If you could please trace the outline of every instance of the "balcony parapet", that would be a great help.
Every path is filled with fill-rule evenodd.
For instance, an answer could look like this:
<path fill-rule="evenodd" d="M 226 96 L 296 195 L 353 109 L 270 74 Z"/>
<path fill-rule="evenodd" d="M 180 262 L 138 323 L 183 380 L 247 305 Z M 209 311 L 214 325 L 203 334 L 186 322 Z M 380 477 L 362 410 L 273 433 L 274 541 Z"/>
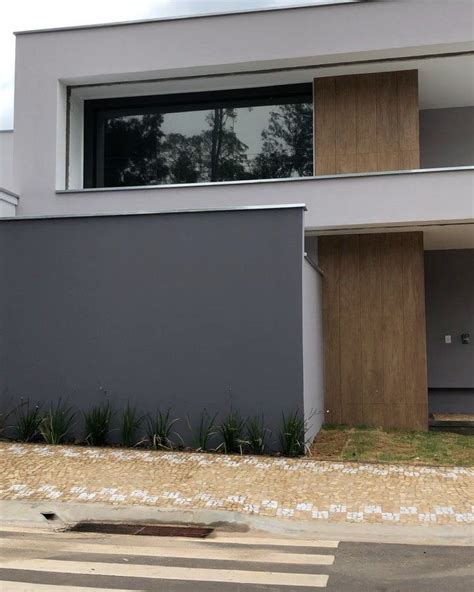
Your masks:
<path fill-rule="evenodd" d="M 14 217 L 16 214 L 16 209 L 18 205 L 19 201 L 19 195 L 13 192 L 2 187 L 0 187 L 0 217 Z"/>

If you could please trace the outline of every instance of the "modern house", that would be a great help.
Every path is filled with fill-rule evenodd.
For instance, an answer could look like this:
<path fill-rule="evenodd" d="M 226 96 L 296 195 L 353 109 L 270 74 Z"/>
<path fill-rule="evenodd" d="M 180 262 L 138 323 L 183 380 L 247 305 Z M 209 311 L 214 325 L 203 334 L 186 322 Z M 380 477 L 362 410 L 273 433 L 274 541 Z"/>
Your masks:
<path fill-rule="evenodd" d="M 157 384 L 183 411 L 190 405 L 216 408 L 221 393 L 234 391 L 232 404 L 249 414 L 254 407 L 277 421 L 281 408 L 304 408 L 307 417 L 316 414 L 311 436 L 323 421 L 427 430 L 429 412 L 474 413 L 474 17 L 472 0 L 397 0 L 345 1 L 317 5 L 16 33 L 15 132 L 0 134 L 0 216 L 0 260 L 3 265 L 3 360 L 4 392 L 16 393 L 76 390 L 100 383 L 127 396 L 143 397 Z"/>

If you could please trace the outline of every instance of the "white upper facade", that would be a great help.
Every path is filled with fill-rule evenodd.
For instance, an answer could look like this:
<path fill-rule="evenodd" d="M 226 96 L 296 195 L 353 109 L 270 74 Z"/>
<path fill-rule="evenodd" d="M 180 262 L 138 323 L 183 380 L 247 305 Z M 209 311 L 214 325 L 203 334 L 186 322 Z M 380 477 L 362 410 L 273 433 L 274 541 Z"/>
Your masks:
<path fill-rule="evenodd" d="M 278 180 L 245 181 L 161 187 L 83 189 L 84 145 L 84 102 L 91 99 L 240 89 L 311 82 L 315 77 L 409 69 L 419 70 L 420 111 L 474 108 L 473 7 L 472 0 L 379 0 L 297 8 L 32 32 L 17 33 L 13 170 L 11 189 L 20 196 L 17 214 L 22 216 L 115 213 L 271 204 L 306 203 L 308 210 L 306 220 L 307 230 L 322 231 L 340 229 L 471 221 L 474 217 L 472 149 L 465 133 L 462 147 L 451 147 L 443 130 L 432 133 L 427 112 L 426 153 L 426 171 Z"/>

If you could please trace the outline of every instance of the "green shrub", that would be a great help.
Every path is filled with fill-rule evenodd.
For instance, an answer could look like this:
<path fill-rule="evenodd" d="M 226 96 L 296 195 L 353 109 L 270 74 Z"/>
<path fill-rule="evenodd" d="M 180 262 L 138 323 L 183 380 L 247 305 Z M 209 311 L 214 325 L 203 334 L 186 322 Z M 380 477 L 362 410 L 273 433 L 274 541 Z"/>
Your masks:
<path fill-rule="evenodd" d="M 155 416 L 148 415 L 147 420 L 147 438 L 152 448 L 157 449 L 173 449 L 173 442 L 171 439 L 171 432 L 174 425 L 179 419 L 170 419 L 171 409 L 168 409 L 166 413 L 159 410 L 156 412 Z"/>
<path fill-rule="evenodd" d="M 122 415 L 121 428 L 121 443 L 127 447 L 133 447 L 136 443 L 136 433 L 142 422 L 143 418 L 139 416 L 136 408 L 127 403 Z"/>
<path fill-rule="evenodd" d="M 60 444 L 65 440 L 73 425 L 76 414 L 72 408 L 64 406 L 60 399 L 55 407 L 52 404 L 41 420 L 40 431 L 44 439 L 47 444 Z"/>
<path fill-rule="evenodd" d="M 84 421 L 85 441 L 88 445 L 95 446 L 104 446 L 107 442 L 110 429 L 110 425 L 113 415 L 112 407 L 109 400 L 101 405 L 96 406 L 85 412 L 84 413 Z"/>
<path fill-rule="evenodd" d="M 223 441 L 221 445 L 227 454 L 236 453 L 242 454 L 242 446 L 246 443 L 243 437 L 244 436 L 245 422 L 240 415 L 240 414 L 231 408 L 229 413 L 219 426 L 218 431 L 221 436 Z"/>
<path fill-rule="evenodd" d="M 188 425 L 193 434 L 193 444 L 197 451 L 205 451 L 209 450 L 209 441 L 212 436 L 216 435 L 216 421 L 217 413 L 212 416 L 211 417 L 205 409 L 201 414 L 199 423 L 197 427 L 193 429 L 188 416 Z"/>
<path fill-rule="evenodd" d="M 298 410 L 286 416 L 282 411 L 282 423 L 279 437 L 282 454 L 291 457 L 305 454 L 305 431 L 306 425 Z"/>
<path fill-rule="evenodd" d="M 20 403 L 14 412 L 15 420 L 15 428 L 18 439 L 23 442 L 30 442 L 36 438 L 39 434 L 39 430 L 42 418 L 39 404 L 31 408 L 29 400 L 25 400 Z"/>
<path fill-rule="evenodd" d="M 246 441 L 250 451 L 254 454 L 264 454 L 266 447 L 266 439 L 268 431 L 264 425 L 264 417 L 261 415 L 252 417 L 247 421 L 246 430 L 247 439 Z"/>

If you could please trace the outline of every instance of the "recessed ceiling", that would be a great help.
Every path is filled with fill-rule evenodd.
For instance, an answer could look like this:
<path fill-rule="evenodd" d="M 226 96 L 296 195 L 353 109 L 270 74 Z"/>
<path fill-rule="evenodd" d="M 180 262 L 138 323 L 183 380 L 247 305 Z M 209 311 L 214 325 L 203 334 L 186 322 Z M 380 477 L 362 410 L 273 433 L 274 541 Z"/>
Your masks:
<path fill-rule="evenodd" d="M 429 225 L 394 227 L 371 227 L 337 231 L 337 230 L 318 232 L 310 232 L 309 235 L 314 236 L 320 235 L 349 234 L 362 234 L 419 231 L 423 232 L 425 250 L 469 249 L 474 249 L 474 223 L 457 223 L 453 224 Z"/>
<path fill-rule="evenodd" d="M 309 82 L 315 77 L 412 69 L 419 70 L 419 93 L 420 109 L 431 109 L 453 107 L 474 106 L 474 54 L 446 57 L 433 57 L 417 59 L 402 59 L 398 61 L 385 61 L 351 65 L 303 69 L 286 69 L 267 72 L 260 71 L 254 74 L 248 72 L 231 74 L 223 72 L 192 78 L 192 70 L 186 72 L 184 81 L 183 73 L 156 75 L 156 80 L 148 81 L 127 81 L 123 79 L 115 82 L 107 80 L 107 85 L 75 87 L 73 91 L 73 96 L 84 99 L 161 94 L 180 92 L 192 92 Z"/>

